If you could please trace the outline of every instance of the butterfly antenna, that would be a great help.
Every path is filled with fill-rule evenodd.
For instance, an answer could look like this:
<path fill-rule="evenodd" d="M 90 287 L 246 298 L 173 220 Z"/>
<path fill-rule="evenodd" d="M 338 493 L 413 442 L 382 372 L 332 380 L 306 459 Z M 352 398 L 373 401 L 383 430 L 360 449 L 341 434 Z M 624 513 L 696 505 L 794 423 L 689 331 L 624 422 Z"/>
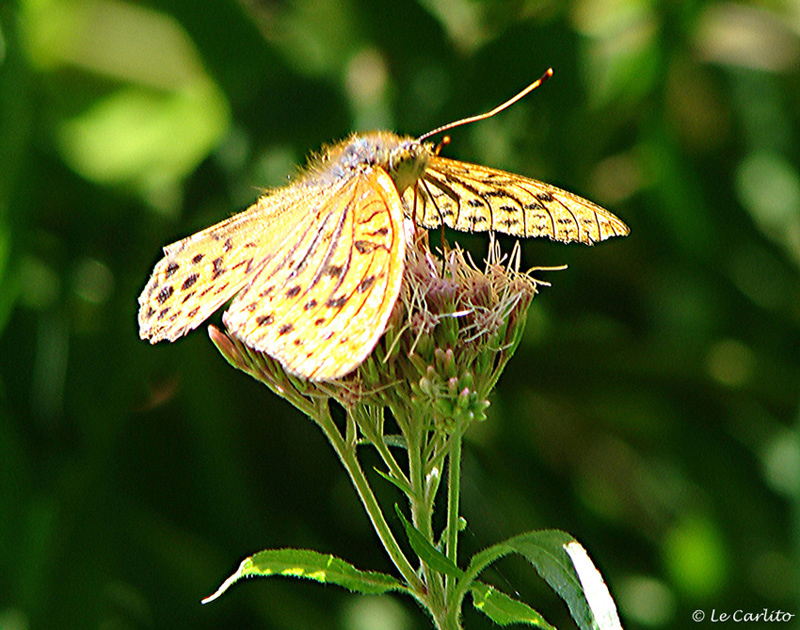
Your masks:
<path fill-rule="evenodd" d="M 432 136 L 459 126 L 469 124 L 489 118 L 509 107 L 524 97 L 539 86 L 553 75 L 553 71 L 550 67 L 541 77 L 532 83 L 512 98 L 488 112 L 461 119 L 442 126 L 424 134 L 418 138 L 418 141 L 422 141 Z"/>
<path fill-rule="evenodd" d="M 450 144 L 451 140 L 450 136 L 444 136 L 434 148 L 433 153 L 436 157 L 439 155 L 444 146 Z M 430 135 L 429 133 L 425 136 Z"/>

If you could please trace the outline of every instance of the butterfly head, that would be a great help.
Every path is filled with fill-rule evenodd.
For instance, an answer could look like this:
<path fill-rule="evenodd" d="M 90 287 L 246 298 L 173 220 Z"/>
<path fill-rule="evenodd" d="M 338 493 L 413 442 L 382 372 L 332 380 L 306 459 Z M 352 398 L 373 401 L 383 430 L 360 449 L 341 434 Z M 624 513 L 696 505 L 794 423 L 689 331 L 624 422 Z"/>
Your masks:
<path fill-rule="evenodd" d="M 371 167 L 380 167 L 390 175 L 400 195 L 407 188 L 414 185 L 424 172 L 430 158 L 433 154 L 433 147 L 431 143 L 424 143 L 410 137 L 402 137 L 390 132 L 379 131 L 370 133 L 356 134 L 349 139 L 335 146 L 323 155 L 315 170 L 317 176 L 334 180 L 345 178 L 358 171 Z"/>
<path fill-rule="evenodd" d="M 414 187 L 423 174 L 433 153 L 432 144 L 424 143 L 412 138 L 398 138 L 399 143 L 388 151 L 387 162 L 383 167 L 392 178 L 400 196 L 408 187 Z"/>

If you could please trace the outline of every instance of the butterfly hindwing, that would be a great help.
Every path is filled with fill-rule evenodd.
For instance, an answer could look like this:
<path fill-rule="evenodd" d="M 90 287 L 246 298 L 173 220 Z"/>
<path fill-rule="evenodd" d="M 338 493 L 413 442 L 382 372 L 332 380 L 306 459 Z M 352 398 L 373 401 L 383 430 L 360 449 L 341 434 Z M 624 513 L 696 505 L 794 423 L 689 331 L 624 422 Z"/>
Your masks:
<path fill-rule="evenodd" d="M 293 194 L 266 195 L 248 209 L 200 232 L 164 248 L 164 256 L 156 265 L 148 282 L 139 298 L 139 316 L 140 337 L 154 343 L 166 339 L 172 341 L 198 326 L 218 308 L 249 282 L 250 277 L 270 257 L 272 244 L 291 228 L 285 219 L 294 201 Z"/>
<path fill-rule="evenodd" d="M 223 318 L 227 327 L 248 346 L 274 357 L 290 372 L 314 380 L 331 380 L 349 373 L 370 353 L 382 334 L 399 292 L 403 271 L 405 247 L 401 201 L 390 177 L 381 168 L 367 168 L 342 183 L 322 192 L 311 202 L 315 219 L 302 229 L 298 229 L 277 248 L 269 262 L 259 269 L 246 287 L 234 300 Z"/>
<path fill-rule="evenodd" d="M 522 237 L 545 237 L 566 243 L 575 242 L 590 244 L 615 236 L 622 236 L 629 232 L 627 226 L 613 214 L 591 202 L 554 186 L 508 172 L 440 157 L 432 156 L 429 160 L 423 177 L 417 185 L 416 190 L 409 188 L 404 195 L 406 206 L 413 207 L 416 192 L 416 214 L 420 223 L 427 228 L 436 227 L 442 223 L 457 230 L 475 232 L 491 230 Z"/>

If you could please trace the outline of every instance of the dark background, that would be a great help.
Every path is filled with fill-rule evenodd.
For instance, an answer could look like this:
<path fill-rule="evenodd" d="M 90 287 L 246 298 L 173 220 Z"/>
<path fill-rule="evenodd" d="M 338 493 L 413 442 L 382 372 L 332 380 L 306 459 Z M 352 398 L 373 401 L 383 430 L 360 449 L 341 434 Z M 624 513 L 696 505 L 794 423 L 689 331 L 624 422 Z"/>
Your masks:
<path fill-rule="evenodd" d="M 631 235 L 590 248 L 526 241 L 524 266 L 570 265 L 567 271 L 538 273 L 553 284 L 534 299 L 525 338 L 495 394 L 489 420 L 467 434 L 464 468 L 465 555 L 524 530 L 561 527 L 580 539 L 603 571 L 628 629 L 709 627 L 711 611 L 800 610 L 796 562 L 800 460 L 797 430 L 800 383 L 800 80 L 800 16 L 790 3 L 668 3 L 578 0 L 369 2 L 365 0 L 147 2 L 30 0 L 0 7 L 0 625 L 1 629 L 302 628 L 367 630 L 429 627 L 414 603 L 397 597 L 363 598 L 317 584 L 280 579 L 244 582 L 207 608 L 198 605 L 245 556 L 266 547 L 297 546 L 335 553 L 362 568 L 392 571 L 334 455 L 312 423 L 258 384 L 227 366 L 201 329 L 176 343 L 150 347 L 136 335 L 137 297 L 164 245 L 247 207 L 263 187 L 281 185 L 310 151 L 359 129 L 384 128 L 416 135 L 449 121 L 492 108 L 553 66 L 556 74 L 544 87 L 492 120 L 455 130 L 445 155 L 518 172 L 566 187 L 609 208 L 631 226 Z M 507 560 L 485 577 L 505 591 L 518 593 L 561 629 L 572 627 L 562 603 L 522 561 Z M 459 236 L 478 258 L 486 252 L 486 236 Z M 490 627 L 481 614 L 469 609 L 467 628 Z M 706 611 L 705 624 L 690 620 L 695 609 Z M 376 478 L 390 503 L 397 497 Z"/>

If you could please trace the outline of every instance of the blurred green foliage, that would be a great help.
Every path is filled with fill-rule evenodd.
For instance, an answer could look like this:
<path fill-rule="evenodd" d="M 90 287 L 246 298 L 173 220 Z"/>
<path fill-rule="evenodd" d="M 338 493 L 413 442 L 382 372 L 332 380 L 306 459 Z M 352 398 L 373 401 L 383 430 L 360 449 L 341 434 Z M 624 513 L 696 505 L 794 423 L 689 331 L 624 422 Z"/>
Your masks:
<path fill-rule="evenodd" d="M 592 248 L 526 241 L 523 262 L 530 267 L 569 264 L 569 271 L 537 273 L 553 283 L 532 304 L 526 338 L 499 387 L 488 421 L 467 435 L 464 479 L 465 553 L 533 528 L 564 528 L 585 544 L 617 597 L 625 628 L 685 628 L 693 610 L 781 609 L 800 614 L 797 571 L 800 365 L 800 15 L 791 1 L 658 3 L 651 0 L 491 1 L 244 0 L 237 2 L 82 0 L 24 0 L 0 6 L 0 629 L 179 628 L 425 629 L 427 622 L 411 603 L 389 597 L 363 598 L 313 584 L 277 580 L 241 584 L 209 607 L 198 605 L 245 556 L 265 547 L 294 546 L 335 553 L 365 569 L 391 571 L 335 457 L 310 422 L 223 361 L 202 332 L 154 348 L 137 339 L 136 299 L 162 246 L 248 206 L 263 187 L 282 185 L 307 153 L 354 130 L 381 127 L 415 135 L 451 120 L 490 109 L 552 66 L 556 76 L 537 92 L 492 120 L 454 131 L 446 154 L 551 181 L 603 204 L 631 225 L 631 236 Z M 517 591 L 559 628 L 571 628 L 564 607 L 528 567 L 510 560 L 486 578 L 508 592 Z M 478 256 L 485 252 L 486 236 L 456 236 Z M 477 613 L 467 612 L 467 628 L 489 627 Z"/>

